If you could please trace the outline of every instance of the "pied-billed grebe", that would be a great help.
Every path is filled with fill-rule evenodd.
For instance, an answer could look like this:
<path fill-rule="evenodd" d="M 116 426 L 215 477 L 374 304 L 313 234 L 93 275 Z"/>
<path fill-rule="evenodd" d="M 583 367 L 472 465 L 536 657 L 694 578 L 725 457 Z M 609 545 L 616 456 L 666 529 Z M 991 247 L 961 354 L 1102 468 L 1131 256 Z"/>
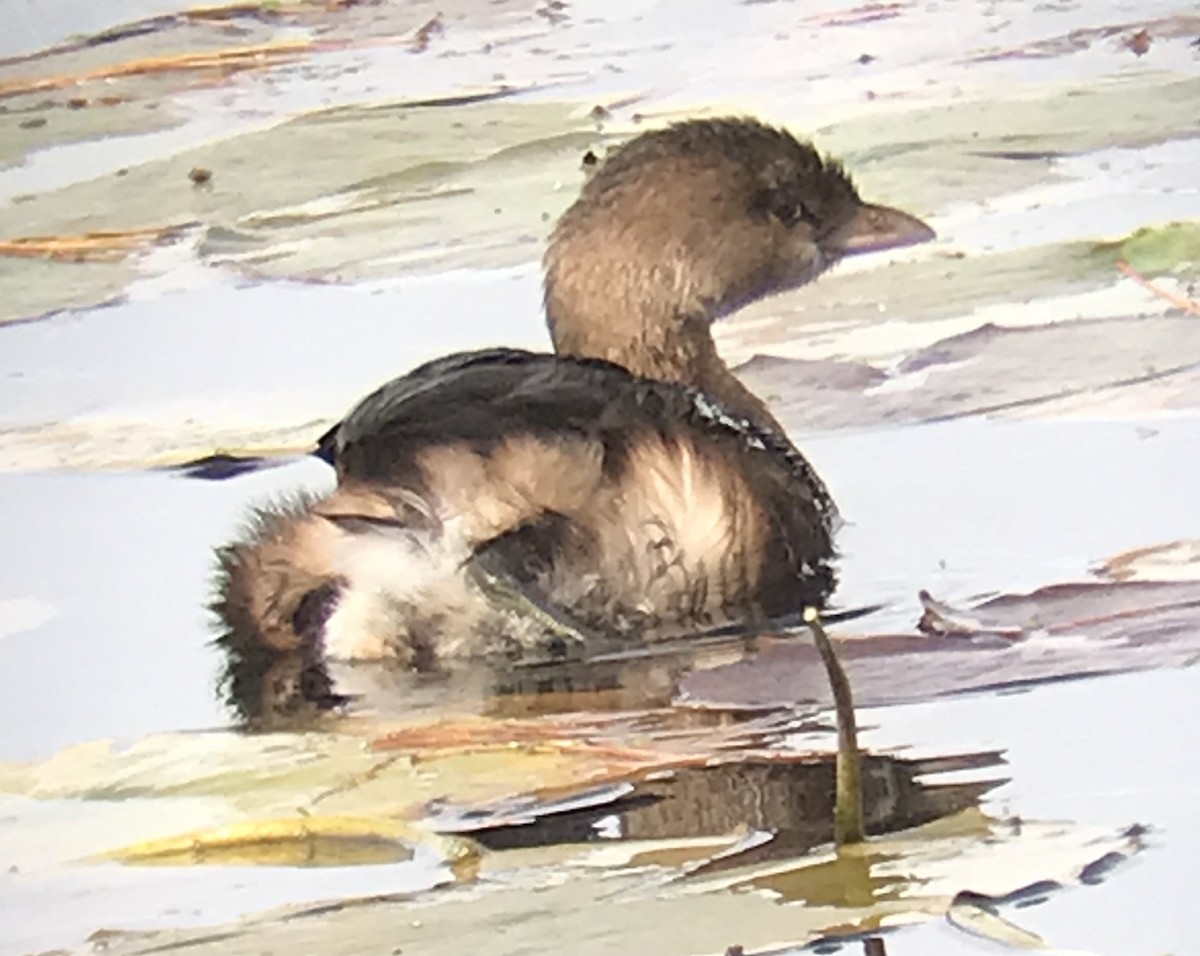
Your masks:
<path fill-rule="evenodd" d="M 783 131 L 746 119 L 696 120 L 642 135 L 611 153 L 558 223 L 545 256 L 545 303 L 556 356 L 501 349 L 455 355 L 426 364 L 372 393 L 320 441 L 319 454 L 337 468 L 336 490 L 258 513 L 243 539 L 221 549 L 216 609 L 223 622 L 222 643 L 236 655 L 263 649 L 341 659 L 393 659 L 422 671 L 463 656 L 512 656 L 568 634 L 656 640 L 736 622 L 750 625 L 822 603 L 833 588 L 832 502 L 820 480 L 763 404 L 732 375 L 715 350 L 709 323 L 757 298 L 805 283 L 845 255 L 925 241 L 933 234 L 922 222 L 897 210 L 864 204 L 842 167 Z"/>

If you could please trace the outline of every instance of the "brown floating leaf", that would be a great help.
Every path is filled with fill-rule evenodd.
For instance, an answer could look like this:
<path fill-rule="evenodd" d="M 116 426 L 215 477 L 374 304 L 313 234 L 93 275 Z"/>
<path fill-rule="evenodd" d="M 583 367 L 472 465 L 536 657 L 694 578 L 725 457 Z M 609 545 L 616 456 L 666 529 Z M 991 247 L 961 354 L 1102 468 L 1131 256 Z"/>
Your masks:
<path fill-rule="evenodd" d="M 943 695 L 1151 668 L 1187 666 L 1200 658 L 1200 580 L 1092 582 L 1047 586 L 1027 594 L 1003 595 L 961 612 L 927 596 L 924 623 L 933 634 L 877 633 L 842 639 L 838 648 L 861 707 L 931 699 Z M 768 643 L 757 657 L 684 677 L 680 691 L 690 702 L 724 706 L 828 701 L 828 694 L 815 651 L 807 641 L 792 639 Z"/>
<path fill-rule="evenodd" d="M 714 727 L 686 711 L 667 709 L 656 712 L 611 715 L 589 713 L 549 716 L 534 720 L 462 718 L 398 729 L 371 742 L 374 751 L 418 753 L 425 757 L 510 750 L 568 755 L 592 762 L 609 776 L 647 768 L 662 770 L 702 765 L 724 753 L 762 747 L 779 739 L 795 723 L 786 715 L 776 714 L 759 721 L 748 720 L 725 727 Z"/>
<path fill-rule="evenodd" d="M 594 727 L 572 727 L 552 721 L 478 720 L 453 720 L 402 728 L 372 742 L 374 750 L 431 751 L 451 750 L 458 751 L 537 745 L 564 747 L 576 743 L 595 731 Z"/>
<path fill-rule="evenodd" d="M 952 636 L 975 635 L 987 633 L 1013 639 L 1020 638 L 1023 633 L 1023 625 L 1012 623 L 995 623 L 976 616 L 971 612 L 956 608 L 935 598 L 927 590 L 921 590 L 917 596 L 924 610 L 917 626 L 920 631 L 929 635 Z"/>
<path fill-rule="evenodd" d="M 74 236 L 56 236 L 24 237 L 8 240 L 0 240 L 0 255 L 25 258 L 45 258 L 59 261 L 82 262 L 108 262 L 119 261 L 134 253 L 174 240 L 192 224 L 182 224 L 159 227 L 117 231 L 97 231 Z"/>

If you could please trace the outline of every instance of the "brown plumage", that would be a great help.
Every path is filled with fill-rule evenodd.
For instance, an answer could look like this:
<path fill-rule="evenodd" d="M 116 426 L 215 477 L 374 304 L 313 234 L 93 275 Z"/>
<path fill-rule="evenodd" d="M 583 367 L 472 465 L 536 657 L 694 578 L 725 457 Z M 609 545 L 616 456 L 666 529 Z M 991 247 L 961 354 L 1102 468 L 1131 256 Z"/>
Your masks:
<path fill-rule="evenodd" d="M 657 640 L 734 622 L 750 625 L 823 602 L 833 588 L 833 506 L 825 487 L 761 401 L 733 377 L 716 352 L 708 325 L 751 300 L 808 282 L 843 255 L 923 241 L 933 233 L 903 212 L 863 204 L 843 169 L 785 132 L 746 119 L 693 121 L 641 136 L 612 153 L 558 223 L 546 254 L 546 312 L 557 356 L 500 349 L 457 355 L 431 362 L 377 389 L 321 440 L 318 454 L 336 467 L 339 485 L 329 496 L 259 518 L 243 539 L 221 550 L 217 604 L 226 647 L 247 657 L 293 647 L 318 658 L 392 658 L 418 669 L 435 669 L 453 657 L 517 657 L 576 639 Z"/>

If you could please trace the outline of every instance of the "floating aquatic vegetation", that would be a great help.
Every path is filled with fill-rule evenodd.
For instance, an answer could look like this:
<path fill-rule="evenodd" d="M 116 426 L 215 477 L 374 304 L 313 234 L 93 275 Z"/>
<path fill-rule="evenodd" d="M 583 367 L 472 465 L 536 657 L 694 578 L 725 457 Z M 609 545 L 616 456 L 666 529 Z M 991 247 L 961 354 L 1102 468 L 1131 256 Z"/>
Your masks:
<path fill-rule="evenodd" d="M 91 859 L 157 867 L 201 864 L 340 867 L 410 860 L 414 852 L 432 853 L 459 883 L 472 880 L 471 923 L 489 927 L 500 906 L 512 916 L 533 903 L 559 908 L 601 894 L 609 903 L 589 911 L 623 914 L 617 934 L 628 948 L 693 953 L 698 937 L 678 929 L 699 898 L 739 926 L 738 945 L 759 947 L 772 940 L 797 945 L 823 936 L 927 919 L 947 911 L 962 890 L 1005 895 L 1031 882 L 1067 884 L 1098 861 L 1137 852 L 1135 837 L 1025 821 L 1013 826 L 973 809 L 998 779 L 986 773 L 1001 761 L 995 752 L 913 760 L 870 754 L 863 765 L 870 844 L 831 853 L 834 766 L 828 757 L 780 751 L 776 743 L 797 728 L 795 715 L 778 714 L 717 726 L 687 726 L 687 712 L 561 717 L 568 734 L 503 722 L 484 735 L 482 724 L 396 731 L 365 749 L 360 738 L 328 735 L 243 738 L 234 747 L 226 736 L 152 738 L 123 753 L 99 746 L 0 773 L 4 790 L 70 802 L 76 819 L 134 799 L 143 822 L 162 827 L 154 804 L 203 799 L 211 814 L 226 805 L 220 825 L 103 849 Z M 307 945 L 328 949 L 325 933 L 339 933 L 346 918 L 368 934 L 375 919 L 411 904 L 443 931 L 456 924 L 452 884 L 432 895 L 390 894 L 294 907 L 205 933 L 106 934 L 109 946 L 203 947 L 261 941 L 286 927 L 302 926 Z M 604 740 L 628 740 L 638 724 L 642 750 L 615 752 Z M 544 784 L 522 796 L 511 788 L 521 778 Z M 404 803 L 419 796 L 425 811 L 419 823 Z M 575 930 L 589 934 L 589 916 L 576 912 Z M 479 744 L 505 736 L 506 747 L 479 749 Z M 262 816 L 272 806 L 294 808 L 284 816 Z M 91 841 L 120 839 L 111 826 Z M 555 747 L 565 737 L 582 746 Z"/>
<path fill-rule="evenodd" d="M 594 136 L 568 103 L 508 103 L 509 88 L 499 85 L 447 96 L 321 110 L 197 146 L 170 158 L 133 162 L 119 175 L 98 176 L 37 195 L 39 200 L 11 207 L 5 219 L 5 251 L 35 257 L 53 242 L 20 238 L 178 234 L 178 222 L 195 224 L 172 263 L 183 261 L 255 278 L 350 282 L 419 271 L 431 265 L 493 267 L 534 259 L 547 219 L 570 199 L 554 187 Z M 0 322 L 41 315 L 65 304 L 86 304 L 123 293 L 132 278 L 121 255 L 90 259 L 112 269 L 94 277 L 72 272 L 69 283 L 36 258 L 10 262 L 0 281 L 14 287 L 14 295 L 0 296 Z M 200 167 L 212 174 L 200 188 L 188 178 Z M 137 275 L 155 275 L 155 263 L 139 259 Z M 72 247 L 63 241 L 57 261 L 69 260 Z"/>
<path fill-rule="evenodd" d="M 1173 222 L 1158 226 L 1150 226 L 1139 229 L 1122 240 L 1097 245 L 1096 254 L 1111 262 L 1124 262 L 1140 273 L 1148 275 L 1179 274 L 1200 274 L 1200 222 Z"/>
<path fill-rule="evenodd" d="M 246 70 L 266 70 L 316 54 L 369 46 L 398 45 L 418 54 L 428 49 L 431 39 L 445 29 L 439 14 L 411 30 L 403 20 L 392 24 L 395 33 L 379 26 L 365 35 L 355 36 L 353 23 L 343 36 L 328 36 L 328 26 L 337 23 L 336 15 L 359 5 L 357 0 L 333 0 L 329 2 L 241 3 L 197 8 L 123 24 L 86 38 L 60 44 L 37 52 L 0 61 L 0 68 L 34 64 L 43 67 L 66 61 L 66 71 L 0 79 L 0 99 L 64 89 L 86 91 L 89 86 L 146 76 L 200 74 L 218 83 Z M 282 27 L 316 27 L 311 36 L 269 37 L 260 42 L 229 46 L 220 42 L 223 34 L 186 29 L 230 24 L 234 21 L 256 21 L 273 30 Z M 101 49 L 132 53 L 127 58 L 88 67 L 71 69 L 80 54 Z M 176 37 L 177 50 L 153 55 L 137 55 L 149 49 L 160 49 L 164 38 Z"/>
<path fill-rule="evenodd" d="M 258 20 L 276 24 L 296 25 L 309 21 L 328 19 L 328 15 L 358 5 L 361 0 L 258 0 L 258 2 L 241 2 L 197 7 L 170 14 L 164 14 L 119 24 L 93 34 L 43 48 L 32 53 L 0 59 L 0 66 L 47 59 L 150 35 L 166 33 L 195 24 L 212 23 L 228 23 L 235 20 Z"/>
<path fill-rule="evenodd" d="M 421 896 L 390 894 L 298 905 L 201 930 L 178 929 L 107 938 L 107 952 L 121 956 L 143 951 L 242 954 L 285 946 L 330 954 L 360 952 L 365 940 L 387 940 L 388 945 L 440 956 L 476 949 L 484 951 L 502 935 L 506 946 L 532 954 L 560 954 L 565 938 L 575 953 L 591 956 L 617 951 L 689 956 L 738 948 L 744 953 L 775 952 L 811 944 L 830 945 L 856 936 L 946 916 L 965 922 L 972 900 L 997 909 L 1088 881 L 1093 870 L 1136 855 L 1143 843 L 1141 827 L 1108 831 L 1026 821 L 1017 824 L 971 810 L 842 853 L 818 852 L 798 857 L 709 870 L 695 861 L 719 857 L 723 848 L 752 855 L 754 836 L 745 834 L 722 841 L 634 841 L 627 844 L 576 847 L 573 852 L 514 851 L 484 856 L 480 882 L 449 887 Z"/>

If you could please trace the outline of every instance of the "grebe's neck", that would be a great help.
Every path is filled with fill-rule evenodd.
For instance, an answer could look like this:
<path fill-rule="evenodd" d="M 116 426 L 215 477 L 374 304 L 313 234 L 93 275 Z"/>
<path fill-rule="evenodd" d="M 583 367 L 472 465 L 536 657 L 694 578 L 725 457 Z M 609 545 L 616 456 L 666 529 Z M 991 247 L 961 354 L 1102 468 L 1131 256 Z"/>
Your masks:
<path fill-rule="evenodd" d="M 552 294 L 547 296 L 548 321 L 556 354 L 585 358 L 599 358 L 619 364 L 634 374 L 645 378 L 682 384 L 699 390 L 737 417 L 745 418 L 757 427 L 786 438 L 784 429 L 762 400 L 755 395 L 733 374 L 719 354 L 711 334 L 709 318 L 681 318 L 669 313 L 657 316 L 647 315 L 644 307 L 635 311 L 617 312 L 604 319 L 585 322 L 565 320 L 556 310 Z"/>

